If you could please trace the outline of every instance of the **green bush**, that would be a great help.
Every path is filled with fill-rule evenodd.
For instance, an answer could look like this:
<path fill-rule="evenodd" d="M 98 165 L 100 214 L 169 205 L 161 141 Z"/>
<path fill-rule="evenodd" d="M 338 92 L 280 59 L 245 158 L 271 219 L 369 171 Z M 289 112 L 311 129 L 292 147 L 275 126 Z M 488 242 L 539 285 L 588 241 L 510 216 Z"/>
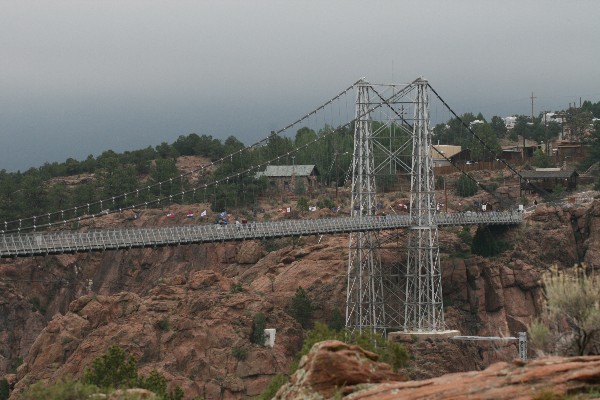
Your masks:
<path fill-rule="evenodd" d="M 263 313 L 258 313 L 254 315 L 253 320 L 251 336 L 251 342 L 259 345 L 264 346 L 265 339 L 264 336 L 264 331 L 266 327 L 266 321 L 265 317 Z"/>
<path fill-rule="evenodd" d="M 243 347 L 238 347 L 236 346 L 232 348 L 232 353 L 234 357 L 238 360 L 242 361 L 247 359 L 248 354 L 248 350 L 247 349 Z"/>
<path fill-rule="evenodd" d="M 5 379 L 0 379 L 0 400 L 7 400 L 10 392 L 9 387 L 8 381 Z"/>
<path fill-rule="evenodd" d="M 85 370 L 82 381 L 87 384 L 95 385 L 101 388 L 111 388 L 134 387 L 138 380 L 137 369 L 137 363 L 133 356 L 128 355 L 117 345 L 112 345 L 105 354 L 95 359 L 92 364 L 91 368 Z"/>
<path fill-rule="evenodd" d="M 240 293 L 244 291 L 244 289 L 241 283 L 235 283 L 231 285 L 230 289 L 230 293 Z"/>
<path fill-rule="evenodd" d="M 17 368 L 22 364 L 23 364 L 23 359 L 22 357 L 18 357 L 12 361 L 11 364 L 11 369 L 10 367 L 11 372 L 16 372 Z"/>
<path fill-rule="evenodd" d="M 297 207 L 299 211 L 303 212 L 307 212 L 309 209 L 309 202 L 307 198 L 303 196 L 299 198 L 297 202 Z"/>
<path fill-rule="evenodd" d="M 336 206 L 334 202 L 331 198 L 327 197 L 326 198 L 322 198 L 317 201 L 317 207 L 320 208 L 326 208 L 330 209 Z"/>
<path fill-rule="evenodd" d="M 558 271 L 555 267 L 543 276 L 543 281 L 545 292 L 546 306 L 537 320 L 533 322 L 529 329 L 532 348 L 544 354 L 554 354 L 564 356 L 574 356 L 593 355 L 597 354 L 597 344 L 600 340 L 600 306 L 598 302 L 600 295 L 600 278 L 595 275 L 588 275 L 585 271 L 585 265 L 581 269 L 578 265 L 575 269 Z"/>
<path fill-rule="evenodd" d="M 146 377 L 138 377 L 138 387 L 146 389 L 153 392 L 162 399 L 167 400 L 181 400 L 184 394 L 181 388 L 177 385 L 172 392 L 169 392 L 167 388 L 167 382 L 166 378 L 155 370 L 154 370 Z"/>
<path fill-rule="evenodd" d="M 503 240 L 498 239 L 494 234 L 494 230 L 497 234 L 503 227 L 491 228 L 486 226 L 486 227 L 479 227 L 473 239 L 471 249 L 473 253 L 485 257 L 492 257 L 498 255 L 511 248 L 510 244 Z"/>
<path fill-rule="evenodd" d="M 277 374 L 269 383 L 267 386 L 260 394 L 255 400 L 269 400 L 273 398 L 278 390 L 282 386 L 286 383 L 288 379 L 286 375 L 282 374 Z"/>
<path fill-rule="evenodd" d="M 46 311 L 46 308 L 42 306 L 39 297 L 35 296 L 36 297 L 32 297 L 29 301 L 32 306 L 31 312 L 39 311 L 42 315 L 45 315 Z"/>
<path fill-rule="evenodd" d="M 345 319 L 343 315 L 336 309 L 332 312 L 330 321 L 328 323 L 328 327 L 336 331 L 339 331 L 345 328 Z"/>
<path fill-rule="evenodd" d="M 20 397 L 21 400 L 75 400 L 88 399 L 92 395 L 100 393 L 102 392 L 94 385 L 72 380 L 64 380 L 51 385 L 40 381 L 28 387 L 24 393 Z"/>
<path fill-rule="evenodd" d="M 95 359 L 92 364 L 91 368 L 85 370 L 81 384 L 88 385 L 106 390 L 111 389 L 122 389 L 138 387 L 153 391 L 160 399 L 167 400 L 181 400 L 183 397 L 183 390 L 177 385 L 172 392 L 168 392 L 166 378 L 154 369 L 147 377 L 139 376 L 137 372 L 137 363 L 133 356 L 126 354 L 124 350 L 117 345 L 112 345 L 105 354 Z M 87 397 L 80 397 L 83 399 Z"/>
<path fill-rule="evenodd" d="M 471 235 L 470 230 L 468 226 L 464 226 L 460 232 L 459 230 L 458 236 L 464 243 L 470 246 L 471 246 L 473 242 L 473 238 Z"/>
<path fill-rule="evenodd" d="M 311 327 L 314 308 L 311 301 L 308 296 L 306 292 L 302 287 L 298 287 L 294 296 L 291 301 L 289 309 L 289 314 L 293 317 L 300 323 L 302 327 L 306 329 Z"/>
<path fill-rule="evenodd" d="M 163 318 L 157 322 L 157 325 L 159 329 L 163 331 L 167 331 L 170 330 L 170 324 L 168 319 L 167 318 Z"/>
<path fill-rule="evenodd" d="M 478 188 L 476 183 L 468 176 L 463 174 L 458 179 L 456 182 L 456 192 L 459 196 L 464 197 L 468 197 L 472 196 L 476 193 Z"/>

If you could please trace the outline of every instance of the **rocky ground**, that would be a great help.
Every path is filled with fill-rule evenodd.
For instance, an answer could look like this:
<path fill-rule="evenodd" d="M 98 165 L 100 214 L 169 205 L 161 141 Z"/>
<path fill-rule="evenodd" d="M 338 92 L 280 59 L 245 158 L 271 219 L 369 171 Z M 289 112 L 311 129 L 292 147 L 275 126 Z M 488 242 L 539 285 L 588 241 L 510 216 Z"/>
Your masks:
<path fill-rule="evenodd" d="M 345 301 L 345 265 L 347 257 L 347 236 L 318 237 L 227 243 L 5 260 L 0 263 L 0 378 L 4 375 L 13 385 L 15 394 L 35 380 L 53 380 L 65 375 L 80 376 L 87 365 L 115 342 L 137 357 L 142 372 L 157 369 L 185 390 L 187 398 L 200 395 L 208 399 L 252 397 L 259 393 L 276 373 L 286 373 L 302 341 L 302 328 L 285 312 L 298 286 L 305 288 L 315 307 L 315 320 L 328 322 L 335 310 L 343 312 Z M 600 201 L 580 203 L 575 202 L 557 206 L 541 204 L 531 212 L 521 226 L 492 232 L 496 238 L 510 245 L 499 257 L 487 258 L 471 255 L 458 227 L 440 232 L 444 298 L 447 326 L 466 335 L 512 336 L 525 329 L 543 307 L 540 275 L 554 265 L 563 269 L 581 262 L 594 269 L 600 267 Z M 480 370 L 497 361 L 507 361 L 517 357 L 516 344 L 470 344 L 452 343 L 445 345 L 423 342 L 409 345 L 413 360 L 403 375 L 415 379 L 431 378 L 449 372 Z M 183 216 L 191 207 L 172 206 L 161 210 L 143 210 L 138 219 L 131 213 L 116 214 L 93 222 L 95 227 L 158 225 L 213 222 L 197 219 L 167 219 L 165 211 L 173 210 Z M 278 329 L 274 348 L 257 346 L 249 341 L 253 316 L 260 312 L 266 314 L 268 327 Z M 278 211 L 286 199 L 265 199 L 259 218 L 284 218 L 288 216 Z M 458 199 L 449 194 L 450 209 L 466 209 L 485 197 L 481 193 L 470 199 Z M 386 209 L 401 201 L 401 195 L 389 193 L 382 198 Z M 298 217 L 335 216 L 329 210 Z M 396 253 L 387 249 L 382 259 L 397 259 Z M 193 207 L 199 213 L 208 206 L 200 203 Z M 493 171 L 487 178 L 505 179 Z M 402 233 L 397 245 L 402 250 Z M 470 228 L 469 234 L 474 236 L 476 228 Z"/>

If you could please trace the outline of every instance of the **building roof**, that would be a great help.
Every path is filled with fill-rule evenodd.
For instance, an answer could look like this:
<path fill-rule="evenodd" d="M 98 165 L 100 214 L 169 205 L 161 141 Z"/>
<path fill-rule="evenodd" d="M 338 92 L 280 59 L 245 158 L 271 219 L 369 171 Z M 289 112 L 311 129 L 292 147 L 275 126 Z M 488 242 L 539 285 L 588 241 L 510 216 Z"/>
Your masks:
<path fill-rule="evenodd" d="M 578 174 L 574 169 L 562 170 L 558 170 L 547 168 L 549 169 L 533 170 L 524 170 L 520 171 L 520 175 L 525 179 L 548 178 L 569 178 L 573 176 L 573 175 L 577 176 Z"/>
<path fill-rule="evenodd" d="M 442 153 L 446 158 L 450 158 L 456 155 L 461 152 L 461 146 L 453 145 L 432 145 L 431 154 L 432 159 L 444 159 L 444 157 L 438 153 Z"/>
<path fill-rule="evenodd" d="M 313 175 L 313 170 L 315 175 L 320 175 L 315 165 L 268 165 L 265 170 L 257 173 L 255 177 L 259 178 L 263 176 L 268 177 L 280 177 L 303 176 L 309 176 Z"/>

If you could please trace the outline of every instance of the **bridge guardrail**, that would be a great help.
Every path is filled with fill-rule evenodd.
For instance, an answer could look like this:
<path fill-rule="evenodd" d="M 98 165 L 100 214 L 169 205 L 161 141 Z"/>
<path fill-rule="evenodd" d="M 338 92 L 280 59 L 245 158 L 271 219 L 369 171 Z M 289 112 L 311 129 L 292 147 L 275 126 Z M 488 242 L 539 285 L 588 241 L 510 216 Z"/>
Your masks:
<path fill-rule="evenodd" d="M 301 236 L 401 229 L 413 226 L 429 226 L 418 221 L 416 216 L 400 215 L 346 217 L 306 220 L 294 220 L 259 222 L 253 222 L 245 224 L 180 226 L 175 227 L 133 228 L 98 230 L 83 232 L 37 232 L 22 234 L 4 234 L 0 236 L 0 257 L 12 257 L 42 255 L 89 251 L 125 249 L 129 248 L 226 241 L 263 239 L 294 236 Z M 516 212 L 472 212 L 448 214 L 436 214 L 433 225 L 443 226 L 483 224 L 519 224 L 522 220 L 522 213 Z"/>

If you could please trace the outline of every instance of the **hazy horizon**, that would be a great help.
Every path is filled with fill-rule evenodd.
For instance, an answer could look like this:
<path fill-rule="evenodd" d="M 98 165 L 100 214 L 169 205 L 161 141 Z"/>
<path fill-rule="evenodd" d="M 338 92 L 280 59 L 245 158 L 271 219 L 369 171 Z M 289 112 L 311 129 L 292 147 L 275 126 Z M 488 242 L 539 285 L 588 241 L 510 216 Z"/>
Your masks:
<path fill-rule="evenodd" d="M 206 134 L 222 140 L 233 134 L 248 145 L 297 119 L 362 77 L 372 82 L 408 82 L 423 75 L 457 113 L 482 113 L 485 117 L 532 113 L 530 95 L 535 93 L 534 113 L 564 109 L 580 100 L 600 101 L 600 79 L 594 79 L 600 69 L 598 2 L 591 0 L 572 2 L 532 0 L 528 1 L 424 1 L 418 2 L 380 1 L 368 3 L 353 1 L 180 1 L 172 3 L 138 1 L 71 1 L 35 2 L 26 0 L 0 2 L 0 149 L 0 170 L 16 171 L 73 158 L 83 160 L 90 154 L 97 156 L 108 149 L 121 152 L 174 141 L 179 135 Z"/>

